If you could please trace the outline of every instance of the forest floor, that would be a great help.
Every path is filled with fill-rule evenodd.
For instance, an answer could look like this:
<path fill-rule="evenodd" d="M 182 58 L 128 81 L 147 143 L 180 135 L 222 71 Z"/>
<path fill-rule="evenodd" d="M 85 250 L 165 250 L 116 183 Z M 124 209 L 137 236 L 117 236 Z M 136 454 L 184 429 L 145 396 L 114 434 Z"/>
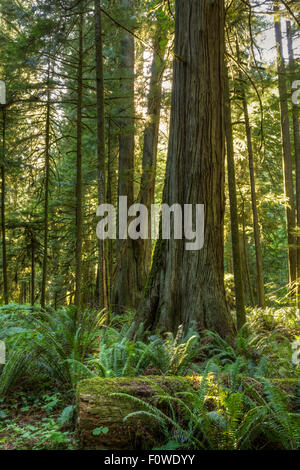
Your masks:
<path fill-rule="evenodd" d="M 300 445 L 300 344 L 293 342 L 300 339 L 300 321 L 297 309 L 288 306 L 279 308 L 248 309 L 247 323 L 237 335 L 233 345 L 211 331 L 198 331 L 194 327 L 186 333 L 179 329 L 177 335 L 167 334 L 162 337 L 139 329 L 132 340 L 133 312 L 113 318 L 109 324 L 101 312 L 86 310 L 78 315 L 69 307 L 43 312 L 38 309 L 33 312 L 30 306 L 12 304 L 0 308 L 0 339 L 5 341 L 7 348 L 7 358 L 5 366 L 0 366 L 0 450 L 63 450 L 80 448 L 75 432 L 77 412 L 75 394 L 77 384 L 82 379 L 96 377 L 102 378 L 137 377 L 149 375 L 172 376 L 192 376 L 200 379 L 199 386 L 191 393 L 183 409 L 190 409 L 188 415 L 181 421 L 177 419 L 175 427 L 165 426 L 169 430 L 160 444 L 162 449 L 194 448 L 221 449 L 248 449 L 253 448 L 298 449 Z M 165 396 L 169 404 L 174 397 Z M 178 433 L 178 422 L 182 429 Z"/>
<path fill-rule="evenodd" d="M 76 443 L 73 438 L 74 430 L 74 425 L 66 425 L 61 423 L 61 415 L 63 411 L 68 404 L 70 399 L 70 393 L 64 394 L 59 392 L 55 389 L 44 390 L 30 389 L 20 387 L 7 397 L 0 411 L 0 450 L 36 450 L 71 449 L 76 448 Z M 4 401 L 4 399 L 0 399 L 0 403 Z"/>

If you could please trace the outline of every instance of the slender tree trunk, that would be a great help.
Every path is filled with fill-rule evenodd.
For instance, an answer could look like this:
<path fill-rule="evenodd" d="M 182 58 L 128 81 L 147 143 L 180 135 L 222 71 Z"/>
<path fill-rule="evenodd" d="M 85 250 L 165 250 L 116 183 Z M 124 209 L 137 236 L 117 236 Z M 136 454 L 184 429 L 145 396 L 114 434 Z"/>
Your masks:
<path fill-rule="evenodd" d="M 128 207 L 134 203 L 134 156 L 135 150 L 134 127 L 135 106 L 134 103 L 134 75 L 135 53 L 134 37 L 129 33 L 123 30 L 122 35 L 120 53 L 120 66 L 122 75 L 121 84 L 121 91 L 126 99 L 126 105 L 122 111 L 127 116 L 120 120 L 119 153 L 118 196 L 127 196 Z M 137 270 L 136 243 L 129 238 L 126 240 L 117 239 L 117 246 L 118 260 L 113 288 L 113 298 L 114 310 L 120 314 L 124 308 L 133 308 L 137 306 L 139 296 L 137 290 Z M 131 0 L 123 0 L 124 7 L 130 9 L 132 4 Z"/>
<path fill-rule="evenodd" d="M 293 133 L 294 135 L 295 160 L 296 164 L 296 198 L 297 230 L 296 234 L 297 266 L 296 270 L 297 290 L 297 305 L 300 309 L 300 243 L 300 137 L 299 116 L 299 112 L 298 105 L 292 102 Z M 291 24 L 290 22 L 287 22 L 287 28 L 288 50 L 289 55 L 290 77 L 291 83 L 298 78 L 296 74 L 293 47 L 293 40 Z"/>
<path fill-rule="evenodd" d="M 58 305 L 58 300 L 60 296 L 63 296 L 64 292 L 61 281 L 62 275 L 60 269 L 59 263 L 60 257 L 59 242 L 57 238 L 56 237 L 53 241 L 52 249 L 53 257 L 53 263 L 52 267 L 53 271 L 55 274 L 55 280 L 52 284 L 53 298 L 52 300 L 55 311 L 56 310 Z"/>
<path fill-rule="evenodd" d="M 35 300 L 35 241 L 33 236 L 32 235 L 31 242 L 31 305 L 34 306 Z"/>
<path fill-rule="evenodd" d="M 75 304 L 78 308 L 81 304 L 82 260 L 82 105 L 83 83 L 83 15 L 80 11 L 79 18 L 79 42 L 78 44 L 79 48 L 78 65 L 77 88 L 77 150 L 76 173 L 76 237 L 75 260 Z"/>
<path fill-rule="evenodd" d="M 144 131 L 142 170 L 140 193 L 140 202 L 146 206 L 148 210 L 148 227 L 151 228 L 151 206 L 154 202 L 156 167 L 157 150 L 159 130 L 161 102 L 162 82 L 164 66 L 164 61 L 166 32 L 161 33 L 159 24 L 157 24 L 154 42 L 154 51 L 152 60 L 151 73 L 148 101 L 148 123 Z M 146 283 L 150 268 L 152 253 L 152 241 L 150 235 L 147 240 L 139 240 L 137 244 L 138 254 L 138 274 L 137 278 L 138 286 L 138 291 L 142 293 Z"/>
<path fill-rule="evenodd" d="M 286 78 L 286 73 L 283 55 L 283 50 L 281 28 L 280 17 L 278 17 L 278 6 L 274 4 L 275 20 L 275 32 L 277 52 L 277 63 L 278 81 L 280 105 L 281 121 L 282 152 L 283 158 L 284 189 L 286 202 L 287 238 L 288 236 L 289 279 L 290 285 L 292 288 L 292 284 L 296 279 L 296 261 L 295 238 L 295 210 L 293 184 L 292 163 L 291 146 L 288 109 L 288 101 Z"/>
<path fill-rule="evenodd" d="M 252 306 L 254 307 L 255 305 L 254 295 L 253 288 L 251 281 L 250 271 L 249 266 L 248 257 L 248 253 L 246 241 L 245 220 L 244 200 L 243 202 L 242 209 L 242 216 L 243 232 L 242 236 L 243 244 L 244 262 L 247 281 L 250 300 Z"/>
<path fill-rule="evenodd" d="M 3 118 L 2 129 L 2 153 L 1 176 L 1 221 L 2 243 L 2 254 L 3 276 L 3 280 L 4 300 L 5 304 L 8 304 L 9 295 L 8 294 L 7 265 L 6 240 L 6 231 L 5 218 L 6 214 L 5 210 L 6 194 L 5 156 L 6 144 L 6 110 L 3 104 L 2 113 Z"/>
<path fill-rule="evenodd" d="M 224 73 L 224 0 L 183 1 L 177 0 L 176 5 L 175 36 L 175 53 L 169 146 L 163 202 L 170 206 L 174 203 L 183 204 L 204 204 L 205 216 L 204 245 L 202 249 L 193 251 L 187 250 L 185 244 L 187 240 L 175 239 L 159 239 L 156 245 L 152 267 L 144 300 L 139 309 L 139 320 L 145 322 L 145 327 L 156 328 L 175 332 L 181 324 L 185 330 L 194 321 L 201 328 L 207 328 L 216 331 L 223 337 L 232 337 L 234 330 L 226 302 L 224 283 L 223 219 L 224 215 L 224 158 L 225 154 L 223 85 Z"/>
<path fill-rule="evenodd" d="M 116 208 L 117 198 L 117 184 L 118 182 L 117 177 L 118 149 L 118 145 L 116 137 L 113 132 L 112 125 L 112 121 L 109 117 L 108 123 L 107 144 L 108 161 L 107 168 L 107 203 L 112 205 Z M 111 305 L 112 293 L 112 278 L 113 272 L 114 262 L 116 255 L 116 244 L 115 240 L 109 239 L 107 248 L 108 256 L 107 270 L 108 272 L 108 304 Z"/>
<path fill-rule="evenodd" d="M 106 195 L 107 203 L 112 204 L 112 171 L 112 153 L 111 130 L 111 120 L 109 117 L 108 122 L 107 145 L 107 186 L 106 191 L 107 189 Z M 112 285 L 111 281 L 113 269 L 113 240 L 108 238 L 107 251 L 108 255 L 107 258 L 107 274 L 108 284 L 107 288 L 108 296 L 108 301 L 109 307 L 111 304 L 111 296 L 112 292 L 111 289 Z"/>
<path fill-rule="evenodd" d="M 230 99 L 229 80 L 227 67 L 226 66 L 225 75 L 225 129 L 227 149 L 228 186 L 230 203 L 231 226 L 232 248 L 233 266 L 235 286 L 236 304 L 236 308 L 237 328 L 240 329 L 245 323 L 246 319 L 245 308 L 244 291 L 241 260 L 240 242 L 238 220 L 236 186 L 235 173 L 233 140 L 231 110 Z"/>
<path fill-rule="evenodd" d="M 101 10 L 99 0 L 95 0 L 94 5 L 95 12 L 94 16 L 95 22 L 95 40 L 96 62 L 96 82 L 97 104 L 97 145 L 98 167 L 98 204 L 100 205 L 105 203 L 105 196 L 106 192 L 105 185 L 105 125 L 104 102 L 104 90 L 103 67 L 102 25 Z M 107 292 L 107 285 L 106 254 L 106 244 L 104 240 L 98 240 L 98 281 L 99 307 L 107 309 L 108 305 Z"/>
<path fill-rule="evenodd" d="M 25 304 L 27 299 L 27 287 L 26 283 L 27 284 L 25 280 L 23 283 L 23 304 Z"/>
<path fill-rule="evenodd" d="M 263 308 L 265 307 L 265 298 L 264 285 L 263 268 L 260 231 L 258 217 L 255 181 L 254 160 L 252 139 L 246 94 L 243 86 L 241 73 L 240 75 L 241 87 L 241 92 L 243 105 L 247 142 L 249 169 L 250 179 L 251 197 L 253 221 L 254 238 L 255 244 L 256 263 L 257 283 L 258 301 L 258 305 Z"/>
<path fill-rule="evenodd" d="M 48 64 L 47 91 L 46 117 L 45 136 L 45 156 L 44 175 L 45 179 L 44 214 L 44 244 L 43 265 L 42 278 L 41 301 L 41 307 L 45 309 L 46 297 L 47 274 L 48 262 L 48 231 L 49 209 L 49 188 L 50 166 L 50 97 L 50 64 Z"/>

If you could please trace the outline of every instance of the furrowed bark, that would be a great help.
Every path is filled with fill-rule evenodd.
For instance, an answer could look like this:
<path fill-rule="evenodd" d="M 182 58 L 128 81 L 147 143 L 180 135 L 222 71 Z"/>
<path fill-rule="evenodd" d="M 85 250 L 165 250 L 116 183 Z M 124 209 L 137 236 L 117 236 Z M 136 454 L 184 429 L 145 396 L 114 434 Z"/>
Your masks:
<path fill-rule="evenodd" d="M 158 240 L 155 251 L 144 299 L 139 309 L 138 320 L 145 321 L 145 326 L 175 332 L 182 323 L 185 329 L 194 321 L 199 327 L 215 330 L 223 337 L 233 337 L 234 329 L 226 303 L 224 284 L 223 244 L 224 190 L 224 149 L 224 0 L 205 0 L 198 2 L 187 0 L 186 2 L 176 1 L 175 42 L 175 51 L 169 147 L 163 201 L 169 205 L 177 203 L 184 207 L 184 204 L 204 204 L 205 210 L 204 246 L 201 250 L 191 251 L 185 249 L 185 240 L 176 240 L 171 236 L 170 240 Z"/>
<path fill-rule="evenodd" d="M 97 111 L 97 149 L 98 171 L 98 205 L 105 203 L 105 196 L 106 192 L 105 185 L 105 124 L 104 91 L 103 68 L 103 57 L 102 34 L 102 16 L 99 0 L 95 0 L 94 5 L 95 15 L 94 13 L 95 27 L 96 75 Z M 107 309 L 108 305 L 107 289 L 106 244 L 104 240 L 98 240 L 98 299 L 99 307 Z"/>
<path fill-rule="evenodd" d="M 79 50 L 78 55 L 77 88 L 77 135 L 77 148 L 76 171 L 76 237 L 75 260 L 75 303 L 76 307 L 80 307 L 81 303 L 82 275 L 82 106 L 83 84 L 83 15 L 81 11 L 79 14 L 79 35 L 78 44 Z"/>

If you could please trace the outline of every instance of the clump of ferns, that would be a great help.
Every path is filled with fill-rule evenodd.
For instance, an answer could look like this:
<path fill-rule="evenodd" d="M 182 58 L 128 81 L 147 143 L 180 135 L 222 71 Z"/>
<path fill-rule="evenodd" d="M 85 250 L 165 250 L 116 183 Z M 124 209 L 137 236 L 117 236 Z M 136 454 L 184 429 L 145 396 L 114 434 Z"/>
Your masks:
<path fill-rule="evenodd" d="M 108 345 L 104 342 L 100 342 L 99 348 L 99 352 L 91 358 L 86 361 L 86 365 L 89 369 L 91 376 L 112 377 L 130 377 L 139 375 L 149 363 L 147 346 L 146 344 L 139 342 L 134 343 L 124 338 L 118 342 Z"/>
<path fill-rule="evenodd" d="M 55 382 L 72 387 L 82 378 L 86 377 L 86 372 L 82 369 L 81 364 L 96 345 L 100 330 L 105 321 L 105 317 L 102 312 L 89 311 L 77 312 L 71 308 L 63 308 L 57 311 L 45 312 L 38 311 L 33 313 L 29 313 L 23 317 L 19 318 L 19 324 L 23 326 L 14 327 L 10 326 L 5 329 L 1 330 L 1 338 L 5 339 L 8 351 L 7 361 L 2 370 L 0 377 L 0 394 L 4 395 L 12 388 L 15 383 L 23 378 L 33 378 L 41 373 Z"/>
<path fill-rule="evenodd" d="M 15 383 L 19 379 L 26 376 L 32 368 L 32 364 L 34 360 L 34 353 L 31 346 L 33 340 L 35 336 L 33 325 L 34 321 L 33 311 L 25 306 L 11 304 L 11 305 L 0 308 L 0 340 L 5 341 L 6 349 L 6 361 L 5 365 L 0 366 L 0 396 L 4 395 Z"/>
<path fill-rule="evenodd" d="M 263 393 L 258 392 L 257 387 L 250 387 L 250 392 L 248 389 L 249 400 L 253 401 L 263 408 L 264 412 L 264 416 L 260 425 L 261 436 L 264 436 L 267 444 L 273 443 L 277 449 L 295 450 L 300 448 L 300 413 L 292 411 L 296 404 L 296 396 L 292 397 L 278 386 L 267 379 L 261 378 L 260 381 L 263 388 Z M 244 384 L 245 390 L 250 386 L 245 383 Z"/>
<path fill-rule="evenodd" d="M 220 360 L 222 364 L 233 362 L 240 356 L 250 359 L 258 360 L 262 354 L 262 349 L 267 337 L 255 333 L 251 333 L 247 324 L 239 330 L 234 340 L 234 345 L 225 339 L 221 338 L 219 334 L 213 331 L 207 330 L 203 331 L 203 337 L 204 343 L 201 348 L 202 352 L 207 356 Z"/>
<path fill-rule="evenodd" d="M 299 377 L 300 367 L 293 364 L 291 360 L 292 354 L 292 344 L 290 340 L 276 330 L 272 333 L 264 334 L 251 331 L 247 323 L 238 333 L 236 337 L 233 345 L 222 338 L 216 333 L 211 331 L 204 331 L 202 338 L 201 353 L 209 358 L 213 358 L 216 363 L 228 369 L 233 364 L 237 361 L 242 364 L 241 373 L 252 376 L 279 377 Z"/>
<path fill-rule="evenodd" d="M 97 376 L 106 378 L 111 377 L 133 376 L 140 375 L 149 363 L 149 350 L 150 346 L 138 339 L 143 334 L 143 325 L 141 324 L 134 334 L 132 339 L 132 334 L 135 329 L 134 321 L 131 325 L 124 324 L 120 331 L 111 326 L 104 326 L 98 336 L 98 342 L 97 349 L 89 358 L 79 365 L 90 377 Z"/>
<path fill-rule="evenodd" d="M 252 308 L 247 310 L 247 322 L 251 330 L 264 334 L 270 333 L 270 331 L 275 331 L 282 334 L 289 339 L 300 333 L 300 318 L 298 308 L 286 306 L 281 308 L 267 307 L 265 309 L 259 308 Z"/>
<path fill-rule="evenodd" d="M 135 402 L 141 409 L 126 416 L 125 421 L 141 414 L 156 420 L 159 424 L 167 442 L 165 448 L 209 449 L 213 450 L 230 449 L 253 449 L 267 448 L 274 445 L 280 449 L 299 449 L 299 414 L 290 411 L 286 394 L 267 381 L 263 382 L 263 396 L 257 390 L 254 384 L 249 383 L 243 384 L 243 390 L 240 384 L 237 392 L 237 384 L 226 389 L 215 373 L 209 372 L 211 365 L 215 370 L 215 364 L 209 364 L 203 376 L 195 379 L 198 383 L 196 389 L 171 395 L 148 378 L 150 385 L 156 392 L 152 403 L 146 402 L 136 397 L 120 393 L 113 394 Z M 162 403 L 168 404 L 168 412 L 163 411 Z"/>
<path fill-rule="evenodd" d="M 74 307 L 73 308 L 61 309 L 54 315 L 50 313 L 43 313 L 37 320 L 37 330 L 42 334 L 42 341 L 37 346 L 42 362 L 42 366 L 57 379 L 62 382 L 67 383 L 73 386 L 82 378 L 87 375 L 80 365 L 97 347 L 99 335 L 106 320 L 105 314 L 101 311 L 90 310 L 76 311 Z"/>
<path fill-rule="evenodd" d="M 136 329 L 134 324 L 123 323 L 120 330 L 106 325 L 106 319 L 102 312 L 88 311 L 79 312 L 72 308 L 62 308 L 57 311 L 51 309 L 45 312 L 26 310 L 24 314 L 20 314 L 20 307 L 16 312 L 12 309 L 0 318 L 0 322 L 5 323 L 5 328 L 1 328 L 1 337 L 7 342 L 8 350 L 7 362 L 3 368 L 0 378 L 0 393 L 5 394 L 19 379 L 37 376 L 42 372 L 52 380 L 58 383 L 73 387 L 80 379 L 97 375 L 104 377 L 137 376 L 142 374 L 149 365 L 154 365 L 160 373 L 178 374 L 185 373 L 194 354 L 195 350 L 196 337 L 191 336 L 185 343 L 181 329 L 175 338 L 168 334 L 165 341 L 158 337 L 153 337 L 147 342 L 142 342 L 143 332 L 143 325 Z"/>
<path fill-rule="evenodd" d="M 120 332 L 111 327 L 104 328 L 99 338 L 99 342 L 98 351 L 82 364 L 82 368 L 87 372 L 90 377 L 94 376 L 109 377 L 135 376 L 142 375 L 148 367 L 153 368 L 161 375 L 184 375 L 189 369 L 191 360 L 195 355 L 198 348 L 198 340 L 196 334 L 187 338 L 183 336 L 181 328 L 175 337 L 171 334 L 167 334 L 165 339 L 155 336 L 151 336 L 146 343 L 138 338 L 142 337 L 143 325 L 136 329 L 133 322 L 130 327 Z M 132 331 L 136 331 L 132 340 Z"/>
<path fill-rule="evenodd" d="M 164 338 L 156 336 L 152 336 L 149 338 L 150 342 L 149 355 L 150 353 L 151 362 L 155 368 L 163 374 L 170 375 L 186 375 L 190 370 L 191 361 L 199 354 L 199 335 L 191 328 L 185 336 L 184 334 L 183 326 L 181 324 L 175 336 L 171 333 L 166 333 Z"/>

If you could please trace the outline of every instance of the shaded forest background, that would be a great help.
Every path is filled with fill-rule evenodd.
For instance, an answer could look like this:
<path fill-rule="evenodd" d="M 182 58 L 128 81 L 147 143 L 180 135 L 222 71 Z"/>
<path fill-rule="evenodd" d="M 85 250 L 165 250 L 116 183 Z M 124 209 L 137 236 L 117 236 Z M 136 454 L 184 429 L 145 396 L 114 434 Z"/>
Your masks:
<path fill-rule="evenodd" d="M 1 260 L 1 299 L 3 303 L 14 302 L 58 306 L 64 304 L 105 307 L 117 312 L 138 307 L 151 266 L 152 243 L 115 242 L 99 243 L 96 237 L 96 208 L 101 201 L 117 205 L 117 195 L 127 194 L 130 202 L 138 201 L 148 204 L 161 202 L 167 155 L 173 60 L 183 60 L 174 53 L 174 5 L 172 1 L 104 1 L 100 3 L 87 1 L 3 1 L 1 3 L 0 77 L 6 84 L 7 104 L 1 106 L 1 193 L 2 197 Z M 261 306 L 295 302 L 300 260 L 296 227 L 300 219 L 300 147 L 298 109 L 291 99 L 293 81 L 299 79 L 299 6 L 297 2 L 239 1 L 226 2 L 226 55 L 232 127 L 227 121 L 227 156 L 232 153 L 236 180 L 226 180 L 226 203 L 224 233 L 224 265 L 227 299 L 232 309 L 235 305 L 234 263 L 237 258 L 232 247 L 232 234 L 238 237 L 241 282 L 246 305 Z M 236 207 L 230 215 L 230 198 L 236 192 Z M 237 309 L 243 310 L 242 293 L 237 296 Z"/>

